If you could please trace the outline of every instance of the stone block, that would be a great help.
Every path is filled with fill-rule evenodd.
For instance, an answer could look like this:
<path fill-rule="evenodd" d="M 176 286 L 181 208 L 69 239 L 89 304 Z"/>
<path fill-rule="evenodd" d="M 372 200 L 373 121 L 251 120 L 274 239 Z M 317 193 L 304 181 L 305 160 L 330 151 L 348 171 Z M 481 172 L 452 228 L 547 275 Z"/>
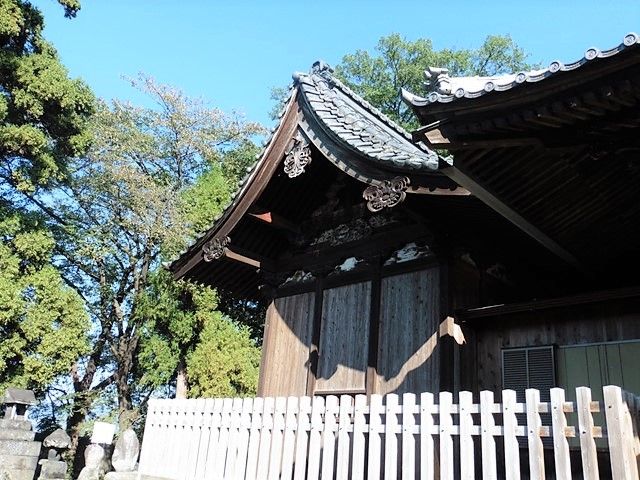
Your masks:
<path fill-rule="evenodd" d="M 0 440 L 13 440 L 30 442 L 34 440 L 35 436 L 35 432 L 26 430 L 14 429 L 0 429 Z"/>
<path fill-rule="evenodd" d="M 34 456 L 38 457 L 40 454 L 41 446 L 41 442 L 28 442 L 13 440 L 0 440 L 0 454 L 15 455 Z"/>
<path fill-rule="evenodd" d="M 9 480 L 34 480 L 35 470 L 30 470 L 24 469 L 17 470 L 11 469 L 13 470 L 7 470 L 6 473 Z"/>
<path fill-rule="evenodd" d="M 62 461 L 44 460 L 40 460 L 41 469 L 40 471 L 39 480 L 48 479 L 64 479 L 66 474 L 67 468 L 67 463 Z"/>
<path fill-rule="evenodd" d="M 0 453 L 0 467 L 8 469 L 21 469 L 23 470 L 36 469 L 38 461 L 38 456 L 31 456 L 9 455 Z"/>
<path fill-rule="evenodd" d="M 0 419 L 0 429 L 8 429 L 29 430 L 29 432 L 32 428 L 31 422 L 27 420 Z"/>

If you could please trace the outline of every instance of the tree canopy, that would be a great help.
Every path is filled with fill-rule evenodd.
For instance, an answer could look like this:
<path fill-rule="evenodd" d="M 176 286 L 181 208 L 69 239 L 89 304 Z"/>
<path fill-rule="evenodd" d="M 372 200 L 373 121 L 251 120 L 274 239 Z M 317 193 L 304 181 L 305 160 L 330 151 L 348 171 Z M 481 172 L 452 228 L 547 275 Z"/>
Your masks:
<path fill-rule="evenodd" d="M 337 76 L 358 94 L 403 126 L 409 129 L 417 127 L 413 114 L 401 99 L 400 90 L 404 88 L 419 95 L 424 89 L 424 71 L 431 66 L 448 68 L 451 75 L 487 76 L 532 68 L 526 61 L 527 56 L 510 36 L 489 35 L 480 47 L 475 49 L 434 49 L 432 41 L 428 39 L 406 40 L 398 34 L 392 34 L 380 39 L 373 54 L 363 50 L 345 55 L 335 69 Z"/>

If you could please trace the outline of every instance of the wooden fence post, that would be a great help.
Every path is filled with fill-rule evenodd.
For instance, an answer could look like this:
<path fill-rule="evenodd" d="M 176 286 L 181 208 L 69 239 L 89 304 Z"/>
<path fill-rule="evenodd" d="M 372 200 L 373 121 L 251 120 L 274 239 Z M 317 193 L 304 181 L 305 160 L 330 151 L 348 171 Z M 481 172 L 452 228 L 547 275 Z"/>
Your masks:
<path fill-rule="evenodd" d="M 308 474 L 307 478 L 310 480 L 317 480 L 319 476 L 321 456 L 322 454 L 321 445 L 323 425 L 322 416 L 325 410 L 325 403 L 323 397 L 314 397 L 312 401 L 311 426 L 309 444 L 308 469 Z"/>
<path fill-rule="evenodd" d="M 529 467 L 531 480 L 545 480 L 544 451 L 543 445 L 540 434 L 541 434 L 542 421 L 539 413 L 540 397 L 540 392 L 536 389 L 529 389 L 525 390 L 526 398 L 527 433 L 529 456 Z"/>
<path fill-rule="evenodd" d="M 253 404 L 251 418 L 251 422 L 248 441 L 246 468 L 246 480 L 252 480 L 256 479 L 260 440 L 262 425 L 262 417 L 264 410 L 264 399 L 259 397 L 253 400 Z"/>
<path fill-rule="evenodd" d="M 336 475 L 336 480 L 348 480 L 349 474 L 349 468 L 350 442 L 349 431 L 351 423 L 350 416 L 353 410 L 352 403 L 352 397 L 349 395 L 342 395 L 340 398 L 339 417 L 337 437 L 338 437 Z"/>
<path fill-rule="evenodd" d="M 322 441 L 322 465 L 321 476 L 323 479 L 328 478 L 334 478 L 335 447 L 336 443 L 337 424 L 336 417 L 339 413 L 339 402 L 338 397 L 331 395 L 326 397 L 325 410 L 324 427 Z"/>
<path fill-rule="evenodd" d="M 638 478 L 638 461 L 635 454 L 635 442 L 631 420 L 631 416 L 629 407 L 623 396 L 622 388 L 615 386 L 603 386 L 607 430 L 607 434 L 609 446 L 613 480 L 632 479 Z"/>
<path fill-rule="evenodd" d="M 578 387 L 576 390 L 576 402 L 578 418 L 578 426 L 580 442 L 582 463 L 583 476 L 585 480 L 597 480 L 600 478 L 597 457 L 596 443 L 594 437 L 594 423 L 591 408 L 592 397 L 590 388 L 586 387 Z"/>
<path fill-rule="evenodd" d="M 503 390 L 502 395 L 503 407 L 502 411 L 503 415 L 503 426 L 505 465 L 505 476 L 507 480 L 520 480 L 520 463 L 519 446 L 517 438 L 517 433 L 518 423 L 516 415 L 516 405 L 517 407 L 516 392 L 513 390 Z"/>
<path fill-rule="evenodd" d="M 290 480 L 293 472 L 294 463 L 296 432 L 298 423 L 297 418 L 299 414 L 299 401 L 298 397 L 288 397 L 286 403 L 286 411 L 284 421 L 284 433 L 282 451 L 282 463 L 280 475 L 280 480 Z"/>

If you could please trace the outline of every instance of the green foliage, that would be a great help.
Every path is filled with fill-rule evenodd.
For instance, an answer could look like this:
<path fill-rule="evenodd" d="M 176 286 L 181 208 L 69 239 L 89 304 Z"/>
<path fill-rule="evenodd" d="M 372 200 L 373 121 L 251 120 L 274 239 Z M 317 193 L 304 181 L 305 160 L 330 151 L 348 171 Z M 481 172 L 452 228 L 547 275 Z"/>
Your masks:
<path fill-rule="evenodd" d="M 141 341 L 137 362 L 142 373 L 139 382 L 142 387 L 157 388 L 172 382 L 179 364 L 187 362 L 190 396 L 239 395 L 255 393 L 257 378 L 257 365 L 259 350 L 250 338 L 245 327 L 239 328 L 216 310 L 217 300 L 215 292 L 208 287 L 199 286 L 186 281 L 174 281 L 168 272 L 160 270 L 153 275 L 149 286 L 139 299 L 136 315 L 145 317 L 144 328 L 145 333 Z M 205 367 L 204 361 L 212 363 Z"/>
<path fill-rule="evenodd" d="M 0 391 L 9 386 L 20 386 L 42 392 L 61 375 L 68 372 L 78 357 L 87 352 L 89 321 L 81 299 L 72 289 L 66 286 L 60 274 L 50 263 L 54 242 L 50 233 L 42 227 L 41 219 L 34 215 L 19 215 L 2 206 L 0 212 Z"/>
<path fill-rule="evenodd" d="M 202 311 L 202 318 L 204 327 L 201 333 L 196 347 L 189 355 L 187 359 L 187 371 L 190 384 L 189 397 L 231 397 L 255 395 L 257 390 L 258 369 L 260 358 L 260 351 L 251 338 L 248 328 L 235 324 L 218 312 L 208 311 Z"/>
<path fill-rule="evenodd" d="M 423 91 L 424 71 L 429 66 L 448 68 L 452 76 L 469 75 L 492 75 L 531 68 L 525 61 L 527 56 L 509 36 L 488 36 L 482 45 L 477 49 L 449 49 L 435 50 L 430 39 L 406 40 L 396 33 L 379 39 L 375 54 L 360 50 L 344 56 L 341 62 L 336 68 L 336 74 L 351 88 L 400 124 L 409 129 L 418 127 L 411 112 L 401 99 L 400 90 L 404 88 L 418 94 Z"/>
<path fill-rule="evenodd" d="M 29 2 L 18 0 L 0 0 L 0 176 L 4 187 L 29 192 L 65 176 L 65 160 L 70 156 L 81 154 L 87 147 L 89 138 L 86 133 L 86 121 L 92 111 L 94 98 L 87 86 L 79 80 L 69 79 L 66 69 L 61 65 L 53 47 L 42 39 L 43 18 L 39 11 Z M 60 0 L 68 16 L 73 16 L 79 8 L 77 0 Z"/>

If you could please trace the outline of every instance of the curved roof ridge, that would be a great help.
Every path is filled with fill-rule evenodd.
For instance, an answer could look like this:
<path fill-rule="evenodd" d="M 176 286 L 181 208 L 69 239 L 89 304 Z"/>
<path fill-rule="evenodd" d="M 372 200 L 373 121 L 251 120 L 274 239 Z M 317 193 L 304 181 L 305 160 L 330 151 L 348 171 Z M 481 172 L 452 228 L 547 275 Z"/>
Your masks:
<path fill-rule="evenodd" d="M 437 153 L 424 146 L 419 147 L 412 142 L 410 134 L 378 109 L 358 95 L 333 75 L 333 70 L 324 62 L 316 61 L 309 73 L 294 73 L 294 81 L 305 98 L 311 112 L 335 138 L 378 164 L 398 168 L 436 170 L 440 164 Z"/>
<path fill-rule="evenodd" d="M 425 84 L 430 90 L 426 96 L 416 95 L 402 88 L 402 96 L 405 102 L 413 106 L 424 106 L 435 103 L 447 103 L 464 98 L 476 98 L 493 91 L 505 91 L 526 83 L 534 83 L 548 78 L 559 72 L 563 72 L 575 70 L 596 59 L 608 58 L 640 43 L 640 36 L 633 31 L 624 36 L 622 43 L 610 49 L 603 50 L 593 47 L 587 49 L 582 57 L 574 62 L 564 63 L 558 60 L 554 60 L 545 68 L 493 76 L 472 76 L 450 77 L 447 69 L 430 67 L 424 72 L 426 80 Z"/>

